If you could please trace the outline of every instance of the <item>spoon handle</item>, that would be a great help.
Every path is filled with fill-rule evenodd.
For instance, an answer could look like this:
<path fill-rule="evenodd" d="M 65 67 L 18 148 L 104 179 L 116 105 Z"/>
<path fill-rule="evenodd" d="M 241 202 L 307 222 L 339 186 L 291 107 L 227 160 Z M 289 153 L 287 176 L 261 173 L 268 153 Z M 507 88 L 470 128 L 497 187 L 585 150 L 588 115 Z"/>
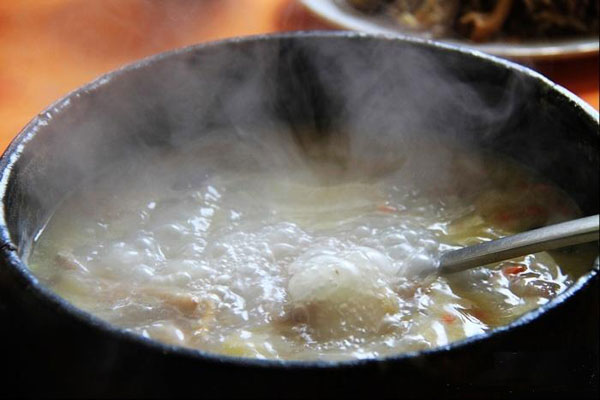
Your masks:
<path fill-rule="evenodd" d="M 459 272 L 467 269 L 537 252 L 565 247 L 599 240 L 599 232 L 600 218 L 598 214 L 525 232 L 447 252 L 440 257 L 440 272 L 444 273 Z"/>

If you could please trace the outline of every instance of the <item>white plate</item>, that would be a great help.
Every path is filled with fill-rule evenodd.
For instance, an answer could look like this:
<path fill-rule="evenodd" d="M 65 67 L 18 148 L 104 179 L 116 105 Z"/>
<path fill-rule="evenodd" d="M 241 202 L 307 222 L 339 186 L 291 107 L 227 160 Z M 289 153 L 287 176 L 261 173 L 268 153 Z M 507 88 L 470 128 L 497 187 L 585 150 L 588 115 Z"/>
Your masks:
<path fill-rule="evenodd" d="M 599 41 L 597 36 L 590 37 L 531 41 L 520 43 L 492 42 L 485 44 L 475 44 L 466 40 L 445 39 L 441 38 L 436 40 L 463 46 L 486 52 L 498 56 L 521 60 L 533 60 L 571 58 L 596 54 L 599 50 Z M 345 0 L 299 0 L 303 5 L 315 15 L 340 28 L 349 29 L 368 33 L 392 35 L 397 34 L 419 36 L 418 33 L 408 31 L 388 19 L 381 16 L 364 14 L 345 3 Z"/>

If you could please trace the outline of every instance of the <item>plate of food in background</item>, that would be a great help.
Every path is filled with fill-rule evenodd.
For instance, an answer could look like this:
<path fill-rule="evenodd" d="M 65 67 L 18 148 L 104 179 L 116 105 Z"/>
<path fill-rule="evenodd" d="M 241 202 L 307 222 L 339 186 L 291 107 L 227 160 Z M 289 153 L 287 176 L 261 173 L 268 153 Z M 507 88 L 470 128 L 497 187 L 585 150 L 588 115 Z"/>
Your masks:
<path fill-rule="evenodd" d="M 599 0 L 390 0 L 300 0 L 303 5 L 315 15 L 338 27 L 376 34 L 392 34 L 413 35 L 469 47 L 498 56 L 521 60 L 534 60 L 568 58 L 597 54 L 599 49 Z"/>

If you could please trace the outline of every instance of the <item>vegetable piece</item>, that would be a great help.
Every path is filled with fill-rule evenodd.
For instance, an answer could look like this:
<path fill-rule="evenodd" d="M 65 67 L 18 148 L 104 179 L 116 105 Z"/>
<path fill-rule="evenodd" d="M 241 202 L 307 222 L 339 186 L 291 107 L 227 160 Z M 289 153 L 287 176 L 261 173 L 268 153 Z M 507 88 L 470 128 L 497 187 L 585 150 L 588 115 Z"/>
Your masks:
<path fill-rule="evenodd" d="M 527 267 L 521 264 L 511 264 L 503 268 L 503 273 L 508 276 L 515 275 L 519 274 L 527 270 Z"/>

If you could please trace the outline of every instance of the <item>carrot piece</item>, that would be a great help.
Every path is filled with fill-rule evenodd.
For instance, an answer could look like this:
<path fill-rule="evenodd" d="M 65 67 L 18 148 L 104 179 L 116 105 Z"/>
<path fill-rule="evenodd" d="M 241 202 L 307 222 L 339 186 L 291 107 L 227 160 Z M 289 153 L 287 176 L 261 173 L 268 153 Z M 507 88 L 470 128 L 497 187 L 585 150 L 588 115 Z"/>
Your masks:
<path fill-rule="evenodd" d="M 504 268 L 503 271 L 505 275 L 516 275 L 527 270 L 527 267 L 524 266 L 519 264 L 515 264 Z"/>
<path fill-rule="evenodd" d="M 444 313 L 441 317 L 441 319 L 444 323 L 449 324 L 453 323 L 456 319 L 456 316 L 453 315 L 448 313 Z"/>

